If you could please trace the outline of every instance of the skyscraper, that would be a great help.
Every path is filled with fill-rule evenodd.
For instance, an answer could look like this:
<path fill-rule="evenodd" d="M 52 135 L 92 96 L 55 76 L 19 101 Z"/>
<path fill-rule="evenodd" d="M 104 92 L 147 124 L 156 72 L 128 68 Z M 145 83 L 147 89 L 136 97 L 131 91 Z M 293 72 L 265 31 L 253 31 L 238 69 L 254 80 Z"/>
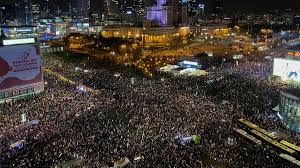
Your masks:
<path fill-rule="evenodd" d="M 40 2 L 40 7 L 41 15 L 42 17 L 46 17 L 49 13 L 49 0 L 42 0 L 41 4 Z"/>
<path fill-rule="evenodd" d="M 90 0 L 71 0 L 70 4 L 71 10 L 71 11 L 73 18 L 74 19 L 78 21 L 87 21 L 89 19 L 90 7 Z"/>
<path fill-rule="evenodd" d="M 178 14 L 180 13 L 182 13 L 178 11 L 179 7 L 178 2 L 180 1 L 176 0 L 157 0 L 155 5 L 150 7 L 148 7 L 146 8 L 147 12 L 147 20 L 156 22 L 157 23 L 161 26 L 176 26 L 178 23 Z"/>
<path fill-rule="evenodd" d="M 25 16 L 25 24 L 27 25 L 31 25 L 33 24 L 33 20 L 32 5 L 32 1 L 30 0 L 24 0 L 24 4 Z"/>
<path fill-rule="evenodd" d="M 196 12 L 196 19 L 198 23 L 203 21 L 205 18 L 205 5 L 203 4 L 198 4 L 198 6 Z"/>
<path fill-rule="evenodd" d="M 144 0 L 134 0 L 133 7 L 136 15 L 139 16 L 144 16 L 145 14 Z"/>

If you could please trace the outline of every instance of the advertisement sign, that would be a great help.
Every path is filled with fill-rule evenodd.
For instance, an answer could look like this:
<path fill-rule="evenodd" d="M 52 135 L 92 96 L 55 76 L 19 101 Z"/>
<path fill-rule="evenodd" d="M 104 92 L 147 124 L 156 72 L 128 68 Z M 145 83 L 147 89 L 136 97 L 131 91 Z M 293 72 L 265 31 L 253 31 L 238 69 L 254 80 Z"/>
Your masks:
<path fill-rule="evenodd" d="M 16 46 L 8 46 L 0 48 L 0 99 L 7 98 L 24 94 L 31 92 L 39 92 L 43 91 L 44 87 L 42 71 L 41 59 L 37 52 L 36 46 L 30 45 L 18 45 Z"/>
<path fill-rule="evenodd" d="M 300 60 L 296 59 L 280 58 L 274 58 L 273 71 L 273 75 L 281 77 L 283 81 L 289 80 L 293 80 L 299 82 L 300 82 Z"/>

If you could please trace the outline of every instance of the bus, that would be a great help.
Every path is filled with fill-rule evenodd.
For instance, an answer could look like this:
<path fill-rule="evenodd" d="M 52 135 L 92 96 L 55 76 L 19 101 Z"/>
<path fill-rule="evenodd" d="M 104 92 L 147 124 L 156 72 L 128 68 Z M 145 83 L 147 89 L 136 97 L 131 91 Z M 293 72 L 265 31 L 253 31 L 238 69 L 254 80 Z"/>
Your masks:
<path fill-rule="evenodd" d="M 293 157 L 287 154 L 281 153 L 279 156 L 284 159 L 298 166 L 300 166 L 300 161 Z"/>
<path fill-rule="evenodd" d="M 280 149 L 286 152 L 290 155 L 294 156 L 296 155 L 296 151 L 278 142 L 271 139 L 271 138 L 264 134 L 258 131 L 253 129 L 252 131 L 251 129 L 251 133 L 252 133 L 257 136 L 271 144 L 279 149 Z"/>
<path fill-rule="evenodd" d="M 246 140 L 251 142 L 255 144 L 256 147 L 260 147 L 262 144 L 261 140 L 259 140 L 253 136 L 249 134 L 245 131 L 241 129 L 234 129 L 235 132 L 240 136 L 242 136 L 242 138 L 246 139 Z"/>

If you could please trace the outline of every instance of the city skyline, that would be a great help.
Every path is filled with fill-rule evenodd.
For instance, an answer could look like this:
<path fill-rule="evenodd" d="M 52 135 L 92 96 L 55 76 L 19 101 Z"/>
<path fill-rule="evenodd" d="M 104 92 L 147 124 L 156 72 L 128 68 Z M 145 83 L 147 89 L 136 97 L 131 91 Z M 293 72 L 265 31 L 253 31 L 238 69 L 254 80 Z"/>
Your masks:
<path fill-rule="evenodd" d="M 249 1 L 229 0 L 224 0 L 224 6 L 225 10 L 229 10 L 238 9 L 253 11 L 261 9 L 268 9 L 279 8 L 277 9 L 289 8 L 294 9 L 298 7 L 296 6 L 300 6 L 300 1 L 292 0 L 286 0 L 284 3 L 280 1 L 276 1 L 268 0 L 263 1 L 255 0 Z M 93 10 L 100 10 L 104 8 L 105 4 L 104 0 L 97 1 L 95 0 L 91 0 L 91 6 Z M 51 3 L 49 4 L 60 4 L 62 9 L 63 8 L 68 7 L 67 5 L 69 0 L 62 0 L 58 1 L 54 0 L 49 2 Z M 208 9 L 212 9 L 215 5 L 215 1 L 207 0 L 200 0 L 200 2 L 204 3 Z M 16 0 L 4 0 L 0 2 L 0 3 L 7 4 L 13 4 L 21 1 Z M 145 1 L 146 5 L 151 5 L 151 2 L 146 2 Z M 147 1 L 151 1 L 153 0 L 149 0 Z"/>

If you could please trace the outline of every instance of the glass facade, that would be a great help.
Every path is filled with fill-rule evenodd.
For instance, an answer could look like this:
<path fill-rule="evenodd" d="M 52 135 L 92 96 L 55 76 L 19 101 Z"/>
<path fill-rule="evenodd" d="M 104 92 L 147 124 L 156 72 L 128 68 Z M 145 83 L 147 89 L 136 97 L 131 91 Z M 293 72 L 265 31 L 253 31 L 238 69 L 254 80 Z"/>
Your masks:
<path fill-rule="evenodd" d="M 282 120 L 284 124 L 287 127 L 297 132 L 298 133 L 300 133 L 300 103 L 299 99 L 294 97 L 295 96 L 288 96 L 290 95 L 286 93 L 282 93 L 281 96 L 281 100 L 279 106 L 280 113 L 283 119 Z"/>

